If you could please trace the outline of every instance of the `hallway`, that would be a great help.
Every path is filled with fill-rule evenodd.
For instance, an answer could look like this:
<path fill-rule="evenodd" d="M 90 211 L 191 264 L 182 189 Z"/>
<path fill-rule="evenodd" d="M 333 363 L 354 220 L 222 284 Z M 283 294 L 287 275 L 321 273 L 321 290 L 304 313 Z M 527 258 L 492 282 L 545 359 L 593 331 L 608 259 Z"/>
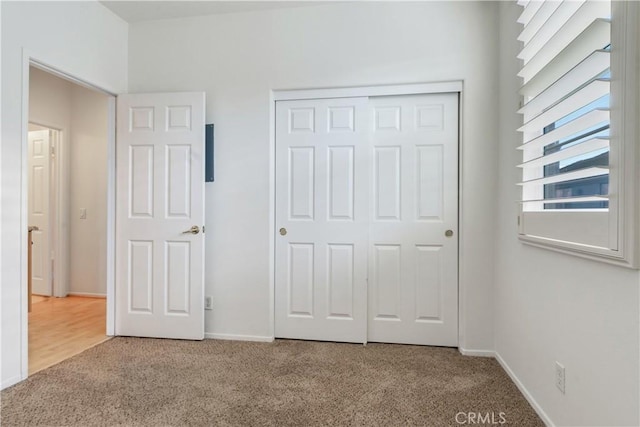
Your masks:
<path fill-rule="evenodd" d="M 32 304 L 32 311 L 29 315 L 29 375 L 55 364 L 108 339 L 105 334 L 106 322 L 106 298 L 92 298 L 71 296 L 64 298 L 33 296 Z"/>

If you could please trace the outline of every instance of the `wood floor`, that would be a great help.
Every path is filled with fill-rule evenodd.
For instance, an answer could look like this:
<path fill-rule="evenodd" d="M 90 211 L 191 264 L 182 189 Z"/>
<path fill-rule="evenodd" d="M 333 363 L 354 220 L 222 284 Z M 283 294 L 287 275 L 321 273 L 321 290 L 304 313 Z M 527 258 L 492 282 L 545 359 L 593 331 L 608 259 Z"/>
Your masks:
<path fill-rule="evenodd" d="M 32 311 L 29 315 L 29 375 L 55 364 L 106 340 L 106 298 L 90 298 L 69 296 L 65 298 L 42 297 L 34 296 L 32 303 Z"/>

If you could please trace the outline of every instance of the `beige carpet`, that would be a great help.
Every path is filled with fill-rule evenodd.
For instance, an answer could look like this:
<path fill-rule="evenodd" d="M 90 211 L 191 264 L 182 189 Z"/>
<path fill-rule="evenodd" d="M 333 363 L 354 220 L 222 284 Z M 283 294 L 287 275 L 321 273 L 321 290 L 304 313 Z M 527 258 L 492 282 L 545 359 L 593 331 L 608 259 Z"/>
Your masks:
<path fill-rule="evenodd" d="M 271 425 L 283 426 L 342 425 L 390 426 L 411 425 L 438 426 L 457 426 L 457 421 L 465 421 L 468 412 L 493 415 L 493 423 L 501 421 L 500 412 L 509 426 L 539 426 L 543 424 L 495 360 L 460 356 L 456 349 L 381 344 L 360 345 L 281 340 L 271 343 L 253 343 L 207 340 L 200 342 L 129 338 L 115 338 L 59 364 L 31 376 L 28 380 L 2 392 L 1 425 L 88 426 L 92 425 L 169 426 L 196 425 L 250 426 Z"/>

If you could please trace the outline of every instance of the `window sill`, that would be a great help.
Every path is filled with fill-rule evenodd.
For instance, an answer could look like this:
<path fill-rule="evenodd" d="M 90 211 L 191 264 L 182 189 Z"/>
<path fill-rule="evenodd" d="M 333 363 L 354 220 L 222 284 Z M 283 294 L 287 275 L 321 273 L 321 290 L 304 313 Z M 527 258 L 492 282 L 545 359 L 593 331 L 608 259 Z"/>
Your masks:
<path fill-rule="evenodd" d="M 635 263 L 624 257 L 621 252 L 605 248 L 580 244 L 547 238 L 520 234 L 518 237 L 521 242 L 526 245 L 548 250 L 595 261 L 632 269 L 637 269 Z"/>

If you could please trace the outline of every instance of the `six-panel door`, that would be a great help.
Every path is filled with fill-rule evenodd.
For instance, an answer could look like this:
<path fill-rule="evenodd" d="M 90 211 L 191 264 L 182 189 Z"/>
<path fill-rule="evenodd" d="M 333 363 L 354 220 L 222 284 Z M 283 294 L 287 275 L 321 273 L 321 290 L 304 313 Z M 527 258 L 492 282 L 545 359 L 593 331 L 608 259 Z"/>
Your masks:
<path fill-rule="evenodd" d="M 204 218 L 204 93 L 141 94 L 123 95 L 118 97 L 117 162 L 116 267 L 116 334 L 148 337 L 204 339 L 204 237 L 202 232 Z M 196 234 L 189 232 L 194 225 L 200 230 Z"/>
<path fill-rule="evenodd" d="M 367 179 L 369 172 L 367 141 L 368 128 L 366 109 L 366 98 L 276 102 L 276 222 L 279 230 L 276 236 L 276 274 L 275 331 L 277 337 L 356 342 L 366 341 L 366 286 L 368 215 Z"/>
<path fill-rule="evenodd" d="M 457 270 L 458 248 L 457 230 L 458 212 L 458 94 L 439 94 L 379 97 L 370 98 L 368 111 L 373 123 L 370 141 L 373 160 L 371 191 L 371 222 L 369 240 L 368 341 L 381 342 L 451 346 L 457 346 L 458 325 Z M 452 235 L 446 236 L 448 229 Z"/>
<path fill-rule="evenodd" d="M 28 132 L 28 182 L 29 186 L 28 213 L 28 226 L 38 227 L 31 232 L 32 244 L 32 268 L 31 272 L 32 282 L 32 294 L 52 296 L 52 264 L 50 240 L 51 236 L 50 221 L 50 179 L 51 139 L 49 130 L 41 130 Z"/>

